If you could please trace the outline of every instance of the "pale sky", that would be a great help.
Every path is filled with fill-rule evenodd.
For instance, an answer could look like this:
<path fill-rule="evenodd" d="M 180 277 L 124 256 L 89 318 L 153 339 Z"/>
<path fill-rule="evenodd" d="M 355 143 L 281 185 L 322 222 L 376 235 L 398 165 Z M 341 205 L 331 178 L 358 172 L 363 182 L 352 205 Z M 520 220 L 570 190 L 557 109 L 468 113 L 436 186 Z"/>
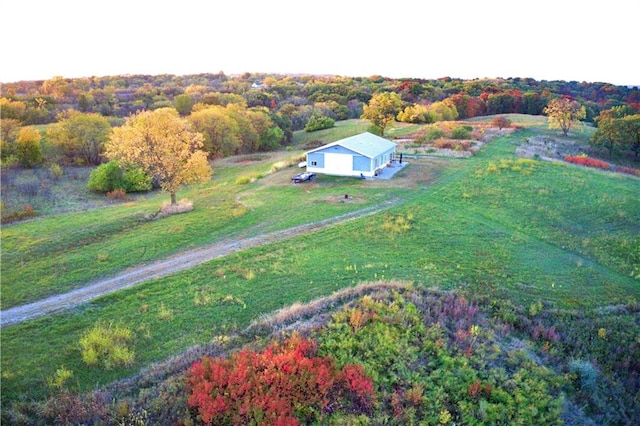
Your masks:
<path fill-rule="evenodd" d="M 640 0 L 611 0 L 596 3 L 564 0 L 457 0 L 452 1 L 414 0 L 310 0 L 239 0 L 229 1 L 197 0 L 2 0 L 0 7 L 1 48 L 0 82 L 49 79 L 55 76 L 84 77 L 126 74 L 186 74 L 223 72 L 228 75 L 246 72 L 328 74 L 356 77 L 379 75 L 394 78 L 458 78 L 529 77 L 539 80 L 604 82 L 621 85 L 640 85 Z"/>

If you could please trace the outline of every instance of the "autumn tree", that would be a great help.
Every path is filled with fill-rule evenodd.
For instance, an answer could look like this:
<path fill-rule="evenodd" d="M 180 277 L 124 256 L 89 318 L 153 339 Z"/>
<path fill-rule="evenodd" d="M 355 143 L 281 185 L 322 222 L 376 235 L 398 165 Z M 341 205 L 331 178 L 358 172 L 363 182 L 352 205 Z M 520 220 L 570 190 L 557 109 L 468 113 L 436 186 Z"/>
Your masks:
<path fill-rule="evenodd" d="M 267 151 L 279 148 L 284 138 L 284 131 L 278 127 L 271 118 L 271 114 L 267 107 L 255 107 L 245 110 L 244 115 L 249 123 L 250 127 L 257 136 L 256 145 L 244 152 Z M 233 109 L 233 104 L 229 107 Z"/>
<path fill-rule="evenodd" d="M 2 119 L 14 119 L 20 121 L 22 120 L 25 114 L 26 108 L 26 103 L 19 101 L 15 101 L 8 98 L 2 97 L 0 100 L 0 108 Z"/>
<path fill-rule="evenodd" d="M 511 122 L 509 119 L 502 115 L 497 115 L 492 121 L 492 125 L 499 128 L 499 129 L 511 127 Z"/>
<path fill-rule="evenodd" d="M 573 125 L 586 117 L 586 109 L 578 102 L 565 97 L 550 100 L 547 106 L 543 111 L 548 117 L 549 128 L 554 130 L 558 128 L 562 130 L 564 136 L 566 136 Z"/>
<path fill-rule="evenodd" d="M 640 156 L 640 114 L 635 114 L 626 116 L 621 119 L 622 125 L 621 129 L 622 133 L 623 146 L 631 150 L 634 154 L 634 158 L 638 160 Z"/>
<path fill-rule="evenodd" d="M 211 92 L 203 95 L 200 103 L 208 105 L 218 105 L 225 106 L 229 104 L 237 104 L 246 107 L 247 105 L 245 98 L 238 94 L 231 93 Z"/>
<path fill-rule="evenodd" d="M 15 153 L 21 166 L 29 168 L 36 166 L 42 162 L 42 156 L 41 135 L 39 131 L 31 127 L 22 127 L 16 141 Z"/>
<path fill-rule="evenodd" d="M 456 107 L 460 119 L 464 119 L 484 115 L 486 110 L 486 104 L 481 98 L 473 97 L 465 93 L 459 93 L 448 98 Z"/>
<path fill-rule="evenodd" d="M 458 112 L 456 107 L 454 103 L 449 99 L 444 99 L 446 100 L 434 102 L 428 106 L 428 114 L 432 117 L 433 121 L 450 121 L 458 119 Z"/>
<path fill-rule="evenodd" d="M 399 94 L 393 92 L 384 92 L 380 93 L 374 94 L 368 104 L 364 106 L 363 113 L 361 118 L 368 120 L 370 120 L 373 125 L 380 129 L 381 136 L 384 136 L 384 132 L 387 126 L 395 121 L 397 114 L 402 110 L 402 101 Z"/>
<path fill-rule="evenodd" d="M 6 118 L 0 118 L 0 158 L 4 161 L 14 154 L 15 142 L 17 139 L 21 126 L 20 122 L 16 119 Z"/>
<path fill-rule="evenodd" d="M 193 106 L 193 101 L 190 95 L 186 94 L 180 94 L 175 97 L 173 101 L 174 106 L 181 116 L 187 116 L 191 113 Z"/>
<path fill-rule="evenodd" d="M 163 190 L 170 193 L 171 205 L 176 204 L 176 192 L 182 185 L 198 182 L 205 182 L 210 179 L 212 171 L 207 161 L 207 154 L 202 150 L 203 144 L 203 136 L 199 133 L 193 131 L 190 123 L 185 119 L 180 118 L 176 110 L 172 108 L 161 108 L 156 110 L 140 112 L 127 118 L 124 125 L 114 129 L 112 136 L 105 146 L 105 156 L 110 159 L 119 161 L 123 163 L 140 167 L 149 175 L 154 177 Z"/>
<path fill-rule="evenodd" d="M 406 107 L 405 109 L 398 113 L 397 117 L 398 121 L 402 122 L 411 123 L 429 123 L 433 122 L 433 117 L 428 113 L 428 109 L 426 106 L 419 104 L 414 104 Z"/>
<path fill-rule="evenodd" d="M 66 98 L 71 92 L 70 85 L 64 77 L 60 76 L 56 76 L 51 79 L 44 81 L 41 87 L 42 92 L 53 97 L 57 100 L 62 100 Z"/>
<path fill-rule="evenodd" d="M 195 130 L 199 132 L 203 135 L 204 148 L 212 158 L 218 158 L 233 155 L 239 152 L 241 144 L 240 130 L 237 122 L 229 114 L 225 107 L 215 105 L 200 109 L 192 113 L 188 118 L 193 125 Z"/>
<path fill-rule="evenodd" d="M 111 133 L 111 126 L 106 117 L 96 113 L 83 113 L 71 110 L 58 115 L 59 122 L 50 126 L 47 130 L 47 135 L 48 139 L 70 162 L 97 165 L 101 164 L 104 144 L 108 139 Z"/>
<path fill-rule="evenodd" d="M 610 158 L 614 150 L 620 144 L 621 134 L 621 126 L 619 120 L 619 112 L 614 108 L 602 112 L 594 120 L 598 127 L 590 140 L 590 144 L 595 147 L 607 149 Z"/>

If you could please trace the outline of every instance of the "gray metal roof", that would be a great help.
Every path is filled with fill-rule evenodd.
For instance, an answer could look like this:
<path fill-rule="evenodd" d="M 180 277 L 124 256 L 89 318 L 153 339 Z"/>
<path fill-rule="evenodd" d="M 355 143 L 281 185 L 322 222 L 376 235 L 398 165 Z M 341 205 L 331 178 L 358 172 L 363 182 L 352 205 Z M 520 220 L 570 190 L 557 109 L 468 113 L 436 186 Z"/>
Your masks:
<path fill-rule="evenodd" d="M 323 150 L 329 147 L 338 145 L 365 156 L 369 158 L 374 158 L 386 152 L 391 149 L 396 147 L 395 143 L 383 138 L 368 132 L 360 134 L 343 139 L 334 142 L 315 149 L 309 152 L 309 153 Z"/>

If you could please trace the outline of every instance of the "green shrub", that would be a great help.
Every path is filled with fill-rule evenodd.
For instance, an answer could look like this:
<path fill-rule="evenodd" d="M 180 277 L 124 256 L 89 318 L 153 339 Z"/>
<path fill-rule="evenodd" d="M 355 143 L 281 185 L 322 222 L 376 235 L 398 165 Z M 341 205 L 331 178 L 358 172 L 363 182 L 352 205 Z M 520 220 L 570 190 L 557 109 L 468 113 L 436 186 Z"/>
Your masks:
<path fill-rule="evenodd" d="M 122 176 L 123 178 L 126 192 L 136 192 L 147 191 L 152 189 L 152 181 L 151 177 L 144 172 L 141 168 L 129 168 L 124 171 Z"/>
<path fill-rule="evenodd" d="M 445 135 L 444 131 L 437 127 L 430 127 L 424 137 L 425 142 L 426 141 L 431 141 L 444 137 Z"/>
<path fill-rule="evenodd" d="M 451 138 L 454 139 L 460 140 L 461 139 L 471 139 L 471 130 L 468 129 L 467 126 L 460 126 L 462 127 L 457 127 L 452 130 L 451 134 Z"/>
<path fill-rule="evenodd" d="M 94 191 L 101 192 L 109 192 L 117 189 L 121 189 L 127 192 L 149 191 L 152 187 L 152 179 L 141 169 L 136 167 L 132 167 L 124 169 L 114 160 L 96 167 L 91 173 L 88 184 L 88 188 Z"/>
<path fill-rule="evenodd" d="M 122 171 L 116 162 L 112 161 L 99 166 L 91 172 L 88 184 L 88 188 L 94 191 L 106 193 L 115 189 L 124 189 L 124 184 L 122 175 Z"/>
<path fill-rule="evenodd" d="M 119 366 L 127 366 L 132 364 L 134 360 L 134 351 L 128 347 L 132 343 L 133 337 L 133 332 L 128 328 L 121 325 L 97 323 L 82 336 L 79 343 L 83 362 L 89 366 L 100 365 L 107 369 Z"/>
<path fill-rule="evenodd" d="M 244 185 L 252 182 L 253 180 L 253 178 L 245 175 L 246 176 L 240 176 L 235 179 L 235 183 L 239 185 Z"/>
<path fill-rule="evenodd" d="M 475 304 L 451 294 L 428 300 L 411 295 L 406 299 L 398 293 L 393 297 L 383 301 L 381 295 L 365 296 L 356 304 L 347 307 L 336 313 L 318 338 L 320 354 L 331 354 L 340 365 L 350 363 L 362 365 L 367 376 L 371 377 L 378 397 L 375 412 L 392 414 L 394 419 L 384 424 L 523 424 L 560 424 L 562 398 L 559 393 L 564 380 L 554 372 L 530 359 L 524 350 L 502 350 L 494 330 L 483 319 L 484 315 Z"/>
<path fill-rule="evenodd" d="M 16 143 L 16 154 L 19 160 L 20 165 L 26 168 L 31 168 L 41 163 L 43 159 L 42 147 L 39 139 L 24 138 L 26 139 L 19 139 Z"/>
<path fill-rule="evenodd" d="M 63 174 L 63 169 L 59 164 L 53 163 L 49 168 L 49 173 L 52 179 L 56 180 L 60 178 Z"/>
<path fill-rule="evenodd" d="M 19 158 L 15 155 L 14 154 L 8 155 L 6 154 L 2 156 L 1 164 L 2 168 L 2 169 L 6 170 L 18 168 L 20 164 Z"/>
<path fill-rule="evenodd" d="M 569 371 L 575 379 L 575 382 L 579 389 L 587 394 L 593 394 L 597 389 L 597 384 L 598 372 L 591 362 L 580 360 L 573 360 L 568 365 Z"/>
<path fill-rule="evenodd" d="M 47 379 L 47 384 L 52 388 L 58 389 L 62 389 L 68 380 L 73 376 L 73 371 L 66 369 L 63 365 L 63 367 L 57 369 L 54 375 Z"/>
<path fill-rule="evenodd" d="M 309 119 L 306 125 L 304 130 L 307 132 L 311 132 L 315 131 L 334 127 L 336 121 L 331 118 L 321 115 L 312 115 Z"/>

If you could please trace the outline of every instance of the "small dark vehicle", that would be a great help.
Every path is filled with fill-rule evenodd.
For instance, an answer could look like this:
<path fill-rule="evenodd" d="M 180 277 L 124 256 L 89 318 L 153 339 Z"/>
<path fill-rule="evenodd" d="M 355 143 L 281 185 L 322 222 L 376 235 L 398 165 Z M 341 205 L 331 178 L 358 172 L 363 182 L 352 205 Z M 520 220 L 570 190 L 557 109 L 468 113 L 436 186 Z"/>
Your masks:
<path fill-rule="evenodd" d="M 293 183 L 300 183 L 306 181 L 312 181 L 316 178 L 316 174 L 312 172 L 304 172 L 295 175 L 292 178 Z"/>

